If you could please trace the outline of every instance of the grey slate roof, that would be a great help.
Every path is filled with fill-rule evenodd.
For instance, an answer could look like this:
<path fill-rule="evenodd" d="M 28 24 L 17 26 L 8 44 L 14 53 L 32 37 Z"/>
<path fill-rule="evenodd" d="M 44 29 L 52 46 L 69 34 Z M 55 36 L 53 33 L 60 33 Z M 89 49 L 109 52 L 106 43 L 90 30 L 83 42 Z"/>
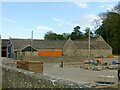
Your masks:
<path fill-rule="evenodd" d="M 8 39 L 2 39 L 2 47 L 7 47 L 7 43 L 8 44 L 10 40 Z"/>
<path fill-rule="evenodd" d="M 34 40 L 33 43 L 33 47 L 35 47 L 37 49 L 62 49 L 64 45 L 66 42 L 67 41 L 57 40 Z"/>
<path fill-rule="evenodd" d="M 90 41 L 96 41 L 99 37 L 90 37 Z M 77 41 L 88 41 L 89 40 L 89 38 L 83 38 L 83 39 L 77 40 Z M 76 40 L 75 41 L 76 41 Z"/>
<path fill-rule="evenodd" d="M 112 48 L 108 46 L 105 42 L 99 41 L 92 41 L 91 43 L 90 41 L 90 45 L 91 49 L 110 49 Z M 88 45 L 89 43 L 88 42 L 84 41 L 73 41 L 77 47 L 77 48 L 82 49 L 88 49 Z"/>
<path fill-rule="evenodd" d="M 29 39 L 11 39 L 11 42 L 15 50 L 16 49 L 21 49 L 25 47 L 26 47 L 26 46 L 31 44 L 31 40 Z"/>
<path fill-rule="evenodd" d="M 42 40 L 34 39 L 33 42 L 32 47 L 34 47 L 36 49 L 62 49 L 64 45 L 66 42 L 67 41 L 55 40 Z M 11 41 L 14 47 L 14 49 L 20 49 L 22 46 L 22 48 L 28 46 L 26 45 L 31 45 L 31 40 L 29 39 L 11 39 Z"/>
<path fill-rule="evenodd" d="M 20 50 L 23 52 L 28 51 L 38 51 L 30 46 L 32 45 L 28 45 Z"/>
<path fill-rule="evenodd" d="M 62 49 L 63 47 L 67 41 L 65 40 L 45 40 L 35 39 L 34 38 L 32 47 L 36 49 Z M 14 49 L 20 49 L 26 47 L 27 45 L 31 45 L 31 39 L 11 39 L 11 41 L 14 47 Z M 107 44 L 105 43 L 107 42 L 97 41 L 93 40 L 92 42 L 91 40 L 91 47 L 90 45 L 91 49 L 111 49 L 111 47 Z M 75 45 L 76 45 L 78 49 L 88 49 L 88 39 L 87 41 L 83 41 L 79 40 L 80 41 L 73 41 Z"/>

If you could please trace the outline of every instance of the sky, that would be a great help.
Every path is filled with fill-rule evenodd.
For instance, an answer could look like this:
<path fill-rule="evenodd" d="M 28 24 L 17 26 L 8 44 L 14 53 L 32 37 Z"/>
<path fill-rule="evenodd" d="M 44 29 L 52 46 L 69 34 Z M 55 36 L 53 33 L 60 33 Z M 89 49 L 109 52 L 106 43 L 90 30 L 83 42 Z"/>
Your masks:
<path fill-rule="evenodd" d="M 80 31 L 84 32 L 84 31 L 86 27 L 90 27 L 92 31 L 94 29 L 94 25 L 91 23 L 95 20 L 93 19 L 99 19 L 98 14 L 104 12 L 111 10 L 117 3 L 117 1 L 115 2 L 82 2 L 74 1 L 72 2 L 2 2 L 2 17 L 1 15 L 2 26 L 1 37 L 4 38 L 26 38 L 31 38 L 31 33 L 33 30 L 33 38 L 36 39 L 43 39 L 46 32 L 51 31 L 52 31 L 59 34 L 66 33 L 70 33 L 72 32 L 74 27 L 78 25 L 81 27 Z"/>

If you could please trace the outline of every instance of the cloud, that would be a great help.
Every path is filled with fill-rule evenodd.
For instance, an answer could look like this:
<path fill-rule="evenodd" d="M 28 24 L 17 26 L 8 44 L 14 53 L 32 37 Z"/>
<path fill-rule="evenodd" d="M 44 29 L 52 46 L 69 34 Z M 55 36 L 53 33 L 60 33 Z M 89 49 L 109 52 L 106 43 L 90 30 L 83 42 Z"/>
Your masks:
<path fill-rule="evenodd" d="M 13 23 L 16 23 L 16 21 L 12 19 L 4 17 L 2 17 L 2 20 Z"/>
<path fill-rule="evenodd" d="M 64 2 L 60 3 L 58 4 L 60 5 L 54 4 L 56 5 L 52 5 L 48 8 L 55 9 L 61 9 L 70 8 L 71 6 L 71 4 L 67 3 L 62 3 Z"/>
<path fill-rule="evenodd" d="M 55 30 L 52 28 L 47 26 L 41 25 L 37 26 L 36 25 L 37 30 L 42 31 L 46 31 Z"/>
<path fill-rule="evenodd" d="M 30 31 L 31 29 L 26 28 L 22 27 L 18 27 L 17 30 L 22 31 Z"/>
<path fill-rule="evenodd" d="M 86 27 L 88 27 L 92 29 L 96 29 L 94 28 L 95 24 L 93 24 L 93 21 L 96 20 L 100 20 L 101 23 L 101 20 L 100 19 L 97 15 L 93 14 L 87 14 L 83 15 L 83 17 L 78 19 L 79 20 L 74 21 L 75 23 L 79 23 L 75 25 L 80 25 L 82 31 L 85 30 Z"/>
<path fill-rule="evenodd" d="M 105 9 L 111 11 L 114 6 L 114 4 L 104 4 L 98 7 L 101 7 L 99 8 Z"/>
<path fill-rule="evenodd" d="M 74 1 L 74 4 L 78 6 L 80 8 L 88 8 L 88 4 L 86 2 Z"/>
<path fill-rule="evenodd" d="M 75 0 L 0 0 L 3 2 L 73 2 Z M 78 1 L 91 2 L 118 2 L 120 0 L 76 0 Z"/>
<path fill-rule="evenodd" d="M 65 20 L 64 20 L 57 18 L 53 18 L 53 22 L 54 21 L 58 23 L 58 26 L 62 26 L 69 25 L 67 26 L 71 25 L 69 26 L 76 24 Z"/>
<path fill-rule="evenodd" d="M 84 26 L 87 27 L 93 28 L 93 25 L 92 24 L 94 20 L 98 20 L 101 19 L 97 16 L 93 14 L 88 14 L 90 15 L 85 15 L 83 18 L 84 22 L 83 20 L 84 24 Z"/>
<path fill-rule="evenodd" d="M 67 26 L 68 28 L 68 26 L 73 28 L 74 27 L 78 25 L 82 28 L 80 29 L 83 30 L 87 27 L 91 28 L 92 30 L 94 27 L 93 21 L 96 20 L 101 20 L 100 19 L 97 15 L 91 14 L 85 14 L 87 15 L 83 15 L 83 17 L 71 22 L 66 21 L 61 19 L 55 18 L 53 18 L 54 21 L 58 23 L 59 26 L 66 27 Z M 101 22 L 102 21 L 100 21 L 100 22 Z"/>

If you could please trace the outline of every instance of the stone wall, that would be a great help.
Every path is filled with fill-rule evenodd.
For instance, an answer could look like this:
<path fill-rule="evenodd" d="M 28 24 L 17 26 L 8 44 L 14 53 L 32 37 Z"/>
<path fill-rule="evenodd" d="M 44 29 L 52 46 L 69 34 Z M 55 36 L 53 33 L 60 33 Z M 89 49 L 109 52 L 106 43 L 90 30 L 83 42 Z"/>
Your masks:
<path fill-rule="evenodd" d="M 66 56 L 75 56 L 75 52 L 77 48 L 76 46 L 70 38 L 66 43 L 63 48 L 63 55 Z"/>
<path fill-rule="evenodd" d="M 87 59 L 88 59 L 88 50 L 84 49 L 78 49 L 74 52 L 75 56 L 70 55 L 72 56 L 63 56 L 57 57 L 59 56 L 55 57 L 39 56 L 31 55 L 33 56 L 29 55 L 23 55 L 22 57 L 22 54 L 19 58 L 19 60 L 38 60 L 44 62 L 56 62 L 60 63 L 61 61 L 68 62 L 81 62 Z M 105 50 L 100 49 L 102 50 L 97 49 L 95 50 L 96 49 L 91 49 L 90 56 L 91 54 L 91 59 L 93 59 L 97 57 L 109 57 L 107 56 L 112 54 L 112 50 L 108 50 L 110 49 L 106 50 L 108 49 Z M 69 54 L 68 52 L 67 54 Z"/>
<path fill-rule="evenodd" d="M 109 57 L 107 56 L 112 54 L 112 50 L 106 49 L 91 49 L 90 52 L 90 56 L 94 58 L 97 57 L 101 57 L 101 56 L 105 57 Z M 76 55 L 79 56 L 84 57 L 88 57 L 88 55 L 89 51 L 86 49 L 77 49 L 76 51 Z"/>
<path fill-rule="evenodd" d="M 88 59 L 88 57 L 74 56 L 67 56 L 53 57 L 48 57 L 34 56 L 25 56 L 20 59 L 18 60 L 25 60 L 32 61 L 30 60 L 34 61 L 38 60 L 36 61 L 47 62 L 50 63 L 48 62 L 53 63 L 60 63 L 61 61 L 68 62 L 82 62 L 87 59 Z"/>
<path fill-rule="evenodd" d="M 83 85 L 81 85 L 77 83 L 65 80 L 54 78 L 56 77 L 52 77 L 50 76 L 37 73 L 30 72 L 25 70 L 19 69 L 15 67 L 6 66 L 2 66 L 2 87 L 5 88 L 85 88 L 85 86 Z"/>

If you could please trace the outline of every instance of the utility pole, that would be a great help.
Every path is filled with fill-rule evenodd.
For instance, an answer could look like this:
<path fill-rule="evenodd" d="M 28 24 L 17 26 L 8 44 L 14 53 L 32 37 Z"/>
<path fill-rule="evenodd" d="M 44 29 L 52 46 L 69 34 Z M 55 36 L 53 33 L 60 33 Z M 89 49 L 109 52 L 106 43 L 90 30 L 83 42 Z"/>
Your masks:
<path fill-rule="evenodd" d="M 33 32 L 32 30 L 31 37 L 31 55 L 33 52 L 33 48 L 32 50 L 33 44 Z"/>
<path fill-rule="evenodd" d="M 89 51 L 88 49 L 89 53 L 89 56 L 88 57 L 90 62 L 90 28 L 89 30 L 89 42 L 88 47 Z"/>
<path fill-rule="evenodd" d="M 1 44 L 2 40 L 1 39 L 1 34 L 0 37 L 0 61 L 1 59 L 1 48 L 2 48 Z M 0 63 L 1 65 L 1 61 Z"/>

